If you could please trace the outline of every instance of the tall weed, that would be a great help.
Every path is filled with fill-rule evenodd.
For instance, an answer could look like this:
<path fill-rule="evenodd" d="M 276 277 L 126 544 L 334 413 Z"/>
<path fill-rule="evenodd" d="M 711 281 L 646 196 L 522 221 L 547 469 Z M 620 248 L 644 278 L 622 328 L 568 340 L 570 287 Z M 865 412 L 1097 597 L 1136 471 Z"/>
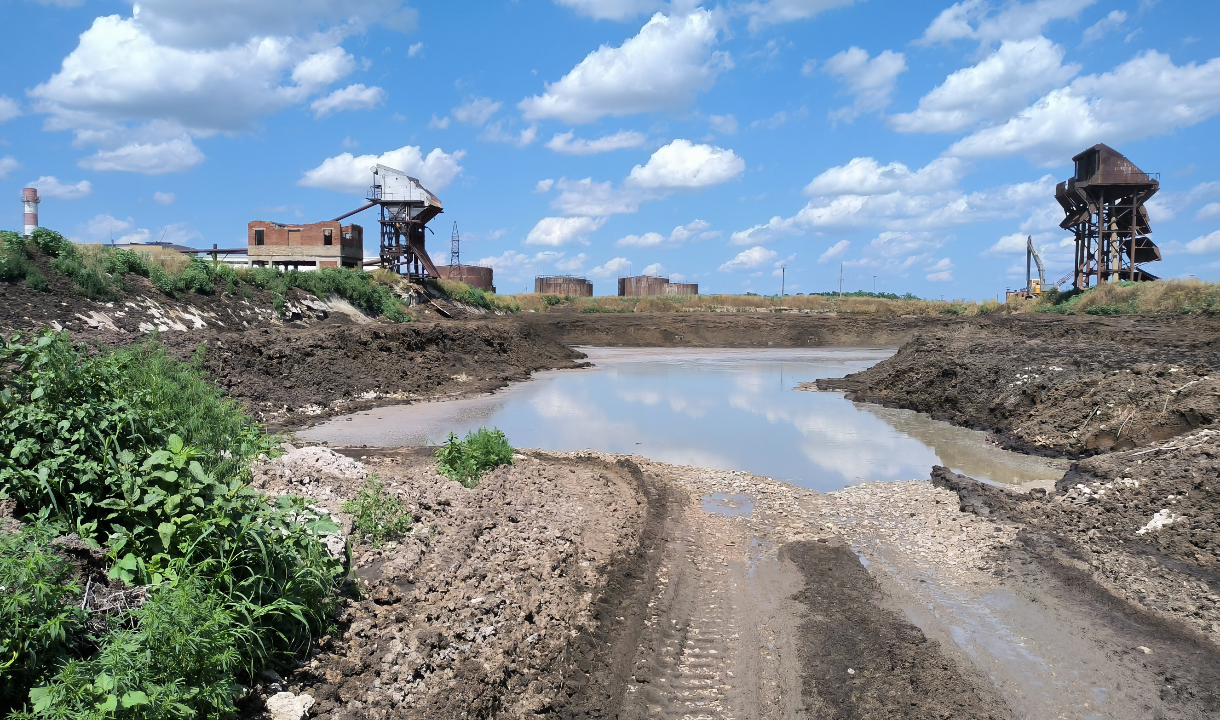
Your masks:
<path fill-rule="evenodd" d="M 18 533 L 0 533 L 0 715 L 24 703 L 26 690 L 47 677 L 65 660 L 84 623 L 84 613 L 73 600 L 82 590 L 73 578 L 71 565 L 49 546 L 49 540 L 60 532 L 50 524 L 38 522 L 27 526 Z"/>
<path fill-rule="evenodd" d="M 249 486 L 249 460 L 272 452 L 276 442 L 202 377 L 198 364 L 178 364 L 153 342 L 136 348 L 92 354 L 70 344 L 64 334 L 46 333 L 29 344 L 10 337 L 0 350 L 0 445 L 12 450 L 0 458 L 0 495 L 17 499 L 21 514 L 58 522 L 105 549 L 111 576 L 130 584 L 178 588 L 195 581 L 222 605 L 194 604 L 235 618 L 217 625 L 217 638 L 229 637 L 223 627 L 242 628 L 249 641 L 217 640 L 248 675 L 268 665 L 282 664 L 326 630 L 340 563 L 328 555 L 319 538 L 338 530 L 336 523 L 302 499 L 285 495 L 272 502 Z M 134 717 L 147 701 L 152 708 L 189 707 L 196 701 L 224 710 L 208 684 L 182 686 L 178 679 L 158 680 L 155 653 L 131 661 L 153 664 L 135 671 L 143 684 L 121 693 L 97 685 L 97 673 L 74 679 L 70 672 L 38 698 L 41 716 L 75 716 L 86 701 L 108 705 L 111 698 Z M 136 614 L 134 635 L 112 634 L 101 640 L 97 669 L 120 659 L 117 655 L 166 642 L 148 614 Z M 208 672 L 233 673 L 229 665 Z"/>
<path fill-rule="evenodd" d="M 437 450 L 438 470 L 449 479 L 456 481 L 469 488 L 477 486 L 479 478 L 486 471 L 502 465 L 511 464 L 513 460 L 513 448 L 508 444 L 505 434 L 497 429 L 481 428 L 468 434 L 464 439 L 459 440 L 454 432 L 449 434 L 446 444 Z"/>

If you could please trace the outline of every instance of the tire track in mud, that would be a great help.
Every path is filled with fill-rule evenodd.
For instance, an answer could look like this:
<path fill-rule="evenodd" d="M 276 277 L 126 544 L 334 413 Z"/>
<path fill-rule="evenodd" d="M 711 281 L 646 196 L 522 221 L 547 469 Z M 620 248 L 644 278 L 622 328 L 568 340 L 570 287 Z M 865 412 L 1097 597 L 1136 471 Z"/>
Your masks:
<path fill-rule="evenodd" d="M 668 720 L 698 720 L 784 718 L 801 717 L 800 681 L 794 642 L 795 606 L 788 598 L 800 588 L 793 573 L 784 570 L 775 558 L 774 548 L 759 541 L 733 518 L 704 512 L 697 500 L 687 497 L 685 503 L 673 507 L 665 528 L 667 538 L 638 648 L 633 678 L 627 689 L 622 718 L 664 718 Z"/>

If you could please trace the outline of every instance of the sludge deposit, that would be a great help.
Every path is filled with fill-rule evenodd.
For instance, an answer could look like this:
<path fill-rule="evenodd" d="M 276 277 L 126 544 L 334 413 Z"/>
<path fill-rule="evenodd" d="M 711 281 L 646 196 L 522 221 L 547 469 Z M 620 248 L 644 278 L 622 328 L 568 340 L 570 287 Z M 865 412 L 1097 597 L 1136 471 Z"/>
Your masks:
<path fill-rule="evenodd" d="M 897 355 L 849 378 L 821 383 L 823 390 L 919 411 L 991 433 L 1005 446 L 1075 462 L 1058 485 L 1005 490 L 929 466 L 927 481 L 860 484 L 825 495 L 740 471 L 669 465 L 634 456 L 518 450 L 512 464 L 489 471 L 470 489 L 439 474 L 432 450 L 294 447 L 253 468 L 252 489 L 270 496 L 297 495 L 310 513 L 336 518 L 348 546 L 334 550 L 344 568 L 326 624 L 307 643 L 241 678 L 240 713 L 252 717 L 586 717 L 1205 718 L 1220 712 L 1216 481 L 1212 372 L 1220 324 L 1206 318 L 987 317 L 981 318 L 641 315 L 598 318 L 575 316 L 502 317 L 397 326 L 351 322 L 336 314 L 286 324 L 250 315 L 228 325 L 165 331 L 159 338 L 174 356 L 187 357 L 206 339 L 202 365 L 230 394 L 282 427 L 360 407 L 486 392 L 542 368 L 574 368 L 581 360 L 571 344 L 900 347 Z M 355 515 L 345 510 L 373 478 L 412 516 L 402 536 L 379 542 L 351 531 Z M 96 307 L 112 324 L 77 322 L 72 338 L 109 347 L 139 339 L 138 321 Z M 8 529 L 28 520 L 21 507 L 5 506 Z M 227 323 L 225 299 L 206 310 Z M 423 369 L 410 383 L 394 383 L 414 367 Z M 104 552 L 91 572 L 105 579 Z M 7 330 L 34 323 L 14 317 Z"/>

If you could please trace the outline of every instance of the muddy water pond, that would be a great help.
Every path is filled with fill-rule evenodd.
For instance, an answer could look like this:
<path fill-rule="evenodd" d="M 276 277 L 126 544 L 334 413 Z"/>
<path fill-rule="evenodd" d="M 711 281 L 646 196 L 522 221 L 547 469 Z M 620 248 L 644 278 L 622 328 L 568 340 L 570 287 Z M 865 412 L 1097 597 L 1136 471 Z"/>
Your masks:
<path fill-rule="evenodd" d="M 459 435 L 483 426 L 503 429 L 513 446 L 565 451 L 584 450 L 637 454 L 662 462 L 750 472 L 826 492 L 864 481 L 926 479 L 933 464 L 940 464 L 974 477 L 1000 483 L 1052 482 L 1065 472 L 1061 463 L 1003 451 L 988 443 L 986 435 L 930 419 L 927 415 L 849 402 L 839 393 L 796 391 L 798 383 L 860 371 L 893 354 L 887 349 L 809 349 L 741 350 L 584 348 L 594 368 L 544 372 L 492 395 L 461 400 L 390 406 L 336 418 L 297 433 L 301 439 L 347 445 L 406 446 L 443 442 L 451 430 Z"/>

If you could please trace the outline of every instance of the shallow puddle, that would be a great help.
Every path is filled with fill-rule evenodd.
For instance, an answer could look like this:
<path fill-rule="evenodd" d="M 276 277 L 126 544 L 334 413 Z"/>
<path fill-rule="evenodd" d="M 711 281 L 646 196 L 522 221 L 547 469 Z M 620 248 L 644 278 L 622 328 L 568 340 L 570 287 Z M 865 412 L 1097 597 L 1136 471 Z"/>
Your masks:
<path fill-rule="evenodd" d="M 713 493 L 701 497 L 701 507 L 704 512 L 729 516 L 748 516 L 752 514 L 754 508 L 754 504 L 750 496 L 744 494 L 722 493 Z"/>
<path fill-rule="evenodd" d="M 953 427 L 920 414 L 849 402 L 839 393 L 794 391 L 798 383 L 857 372 L 893 354 L 887 349 L 830 349 L 734 350 L 582 348 L 596 367 L 582 370 L 548 371 L 489 396 L 461 400 L 386 407 L 334 419 L 297 433 L 302 439 L 347 445 L 400 446 L 443 443 L 450 430 L 460 435 L 483 426 L 501 428 L 514 446 L 563 451 L 588 450 L 642 455 L 657 461 L 719 469 L 745 470 L 823 492 L 866 481 L 926 479 L 933 464 L 945 465 L 970 476 L 1002 483 L 1057 480 L 1065 472 L 1062 463 L 1006 452 L 986 443 L 986 434 Z"/>

